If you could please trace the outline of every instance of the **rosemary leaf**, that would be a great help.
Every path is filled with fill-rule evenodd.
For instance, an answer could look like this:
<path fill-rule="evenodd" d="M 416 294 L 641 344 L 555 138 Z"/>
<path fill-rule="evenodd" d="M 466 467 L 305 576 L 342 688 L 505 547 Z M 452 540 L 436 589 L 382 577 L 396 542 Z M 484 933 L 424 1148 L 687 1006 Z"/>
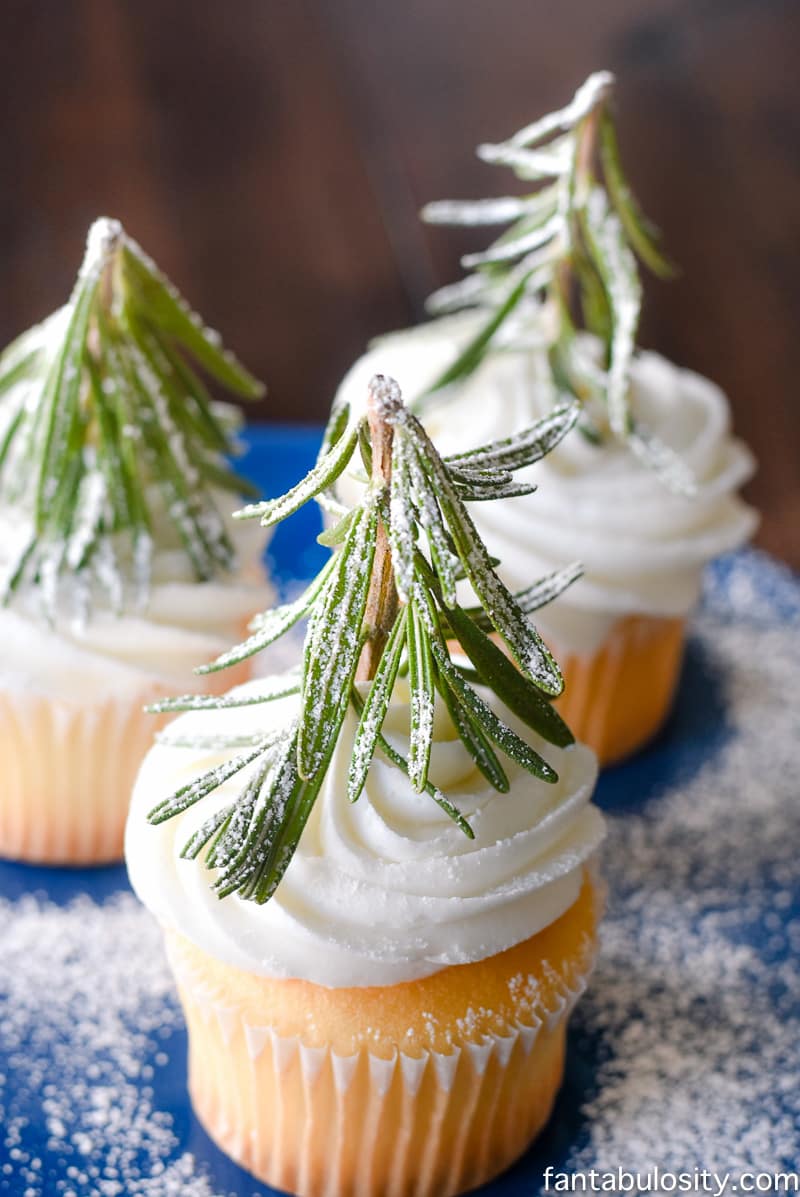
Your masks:
<path fill-rule="evenodd" d="M 306 615 L 325 588 L 335 569 L 336 559 L 332 557 L 305 591 L 293 602 L 279 606 L 253 618 L 250 625 L 253 630 L 253 634 L 221 655 L 212 662 L 195 668 L 194 672 L 201 675 L 219 671 L 237 664 L 261 651 L 283 635 Z"/>
<path fill-rule="evenodd" d="M 481 484 L 476 482 L 471 485 L 456 482 L 456 490 L 463 502 L 473 502 L 522 497 L 535 493 L 537 487 L 533 484 L 513 482 L 502 484 Z"/>
<path fill-rule="evenodd" d="M 437 201 L 425 205 L 420 214 L 423 221 L 430 224 L 441 224 L 471 227 L 501 224 L 522 218 L 528 213 L 530 202 L 527 197 L 517 197 L 508 196 L 474 201 Z"/>
<path fill-rule="evenodd" d="M 644 215 L 624 175 L 620 159 L 619 148 L 614 123 L 606 112 L 600 123 L 600 149 L 604 175 L 613 207 L 622 222 L 628 241 L 639 258 L 657 277 L 664 279 L 674 277 L 677 268 L 661 252 L 657 244 L 659 233 L 657 229 Z"/>
<path fill-rule="evenodd" d="M 481 303 L 491 289 L 491 285 L 483 273 L 473 273 L 454 283 L 442 286 L 425 299 L 425 311 L 432 316 L 444 316 Z"/>
<path fill-rule="evenodd" d="M 506 656 L 460 607 L 454 607 L 448 614 L 448 621 L 460 645 L 475 667 L 484 685 L 491 689 L 512 712 L 547 741 L 563 748 L 574 743 L 574 737 L 567 725 L 552 705 L 542 695 L 538 688 L 516 669 Z"/>
<path fill-rule="evenodd" d="M 348 772 L 347 790 L 349 801 L 355 802 L 362 792 L 392 695 L 405 643 L 408 624 L 408 607 L 403 607 L 398 614 L 366 697 L 362 702 L 359 721 L 356 729 Z"/>
<path fill-rule="evenodd" d="M 199 509 L 192 487 L 198 476 L 194 472 L 187 476 L 175 455 L 174 444 L 164 423 L 165 413 L 158 408 L 158 384 L 154 374 L 149 373 L 146 359 L 133 340 L 130 344 L 118 345 L 118 357 L 130 386 L 136 394 L 140 413 L 139 431 L 148 461 L 148 469 L 155 477 L 164 503 L 199 580 L 207 580 L 214 575 L 218 564 L 225 568 L 231 564 L 224 556 L 218 561 L 214 547 L 218 542 L 207 535 L 205 522 L 198 519 Z"/>
<path fill-rule="evenodd" d="M 338 521 L 334 526 L 324 530 L 317 537 L 317 542 L 324 547 L 328 547 L 332 548 L 339 547 L 345 541 L 355 516 L 355 511 L 351 510 L 346 512 Z"/>
<path fill-rule="evenodd" d="M 282 679 L 272 680 L 272 685 L 265 679 L 257 694 L 248 694 L 230 693 L 226 695 L 193 694 L 158 700 L 144 708 L 149 713 L 169 713 L 187 711 L 228 709 L 262 704 L 298 694 L 300 690 L 300 676 L 284 675 Z"/>
<path fill-rule="evenodd" d="M 115 410 L 104 392 L 100 372 L 90 357 L 87 363 L 89 383 L 98 422 L 98 458 L 103 474 L 113 516 L 112 523 L 115 531 L 128 527 L 135 519 L 129 496 L 130 489 L 126 465 L 121 453 L 118 423 Z"/>
<path fill-rule="evenodd" d="M 602 354 L 602 368 L 607 370 L 614 325 L 612 308 L 606 287 L 606 278 L 598 266 L 593 249 L 593 236 L 586 207 L 581 207 L 575 212 L 573 243 L 573 272 L 578 288 L 583 325 L 597 338 Z"/>
<path fill-rule="evenodd" d="M 219 335 L 207 328 L 181 297 L 176 289 L 132 240 L 127 237 L 121 251 L 124 269 L 128 277 L 132 302 L 138 311 L 145 314 L 166 334 L 175 338 L 203 367 L 210 375 L 232 392 L 247 398 L 259 398 L 264 392 L 264 386 L 248 372 L 229 351 L 221 349 Z"/>
<path fill-rule="evenodd" d="M 71 303 L 71 314 L 63 345 L 50 368 L 44 386 L 38 416 L 41 441 L 41 469 L 36 497 L 36 512 L 37 530 L 41 532 L 49 524 L 48 515 L 62 484 L 61 465 L 71 450 L 76 426 L 81 421 L 79 403 L 84 357 L 84 349 L 92 306 L 99 283 L 99 269 L 79 278 Z M 64 524 L 68 526 L 68 508 L 64 513 Z M 67 528 L 63 526 L 55 530 L 63 534 Z"/>
<path fill-rule="evenodd" d="M 408 445 L 406 456 L 408 468 L 408 479 L 411 484 L 420 525 L 426 532 L 431 552 L 431 558 L 440 584 L 445 605 L 450 606 L 456 602 L 456 586 L 457 568 L 460 563 L 444 522 L 437 496 L 426 474 L 412 440 Z M 414 563 L 413 557 L 411 567 L 413 577 Z M 404 440 L 402 434 L 395 439 Z"/>
<path fill-rule="evenodd" d="M 31 372 L 39 357 L 39 349 L 34 349 L 27 353 L 15 357 L 10 353 L 14 346 L 10 346 L 0 358 L 0 396 L 4 395 L 19 382 L 24 380 Z"/>
<path fill-rule="evenodd" d="M 437 669 L 438 690 L 443 699 L 458 735 L 481 773 L 495 790 L 501 793 L 507 793 L 510 788 L 509 780 L 489 740 L 484 734 L 478 723 Z"/>
<path fill-rule="evenodd" d="M 346 467 L 358 441 L 359 423 L 339 438 L 330 450 L 314 467 L 301 482 L 280 498 L 250 505 L 233 514 L 239 519 L 259 518 L 263 526 L 270 526 L 287 518 L 312 498 L 332 485 Z"/>
<path fill-rule="evenodd" d="M 557 133 L 569 131 L 594 110 L 597 106 L 609 93 L 614 83 L 614 76 L 609 71 L 600 71 L 592 74 L 578 90 L 569 105 L 564 108 L 537 120 L 518 131 L 506 144 L 520 148 L 533 146 Z"/>
<path fill-rule="evenodd" d="M 342 403 L 333 406 L 326 425 L 317 458 L 317 464 L 323 460 L 333 447 L 337 444 L 348 428 L 350 412 L 350 404 Z"/>
<path fill-rule="evenodd" d="M 433 738 L 435 696 L 433 674 L 433 658 L 429 638 L 415 603 L 412 601 L 409 613 L 407 643 L 408 650 L 411 717 L 408 768 L 408 775 L 414 789 L 419 793 L 423 791 L 427 781 Z"/>
<path fill-rule="evenodd" d="M 192 419 L 192 425 L 198 437 L 210 448 L 224 455 L 230 452 L 230 433 L 218 416 L 213 399 L 200 377 L 191 367 L 188 361 L 177 351 L 159 328 L 154 326 L 150 331 L 163 356 L 163 360 L 174 376 L 174 386 L 183 392 L 177 395 L 178 401 L 185 400 L 184 409 Z"/>
<path fill-rule="evenodd" d="M 264 855 L 241 889 L 242 895 L 262 904 L 271 897 L 281 880 L 293 856 L 323 780 L 325 769 L 321 768 L 313 779 L 305 779 L 300 776 L 297 764 L 299 752 L 298 735 L 290 744 L 276 772 L 270 795 L 272 807 L 279 814 L 274 823 L 274 834 L 267 834 L 263 841 Z M 328 761 L 335 742 L 335 735 L 325 749 Z"/>
<path fill-rule="evenodd" d="M 501 306 L 491 316 L 450 366 L 440 374 L 429 388 L 427 394 L 431 394 L 449 385 L 458 379 L 474 371 L 484 356 L 497 330 L 516 307 L 525 294 L 528 277 L 526 276 L 514 286 Z"/>
<path fill-rule="evenodd" d="M 627 245 L 619 218 L 611 211 L 604 192 L 599 188 L 594 188 L 589 197 L 586 210 L 588 232 L 591 239 L 590 248 L 607 290 L 613 325 L 607 386 L 607 399 L 610 425 L 617 436 L 626 437 L 632 428 L 628 400 L 630 365 L 634 354 L 641 300 L 641 289 L 633 255 Z"/>
<path fill-rule="evenodd" d="M 487 736 L 511 758 L 542 780 L 549 782 L 558 781 L 558 775 L 541 756 L 537 753 L 509 727 L 503 723 L 464 679 L 452 662 L 438 626 L 433 600 L 424 588 L 418 584 L 414 596 L 421 619 L 429 635 L 432 654 L 441 677 L 470 716 Z"/>
<path fill-rule="evenodd" d="M 520 607 L 525 613 L 529 614 L 552 601 L 557 597 L 582 575 L 584 569 L 580 563 L 573 563 L 543 577 L 524 590 L 516 594 L 516 599 Z"/>
<path fill-rule="evenodd" d="M 276 824 L 285 812 L 275 802 L 275 783 L 287 759 L 296 749 L 296 720 L 283 728 L 282 743 L 266 752 L 257 767 L 250 775 L 235 804 L 234 814 L 229 825 L 214 845 L 207 864 L 219 870 L 213 887 L 219 896 L 223 897 L 238 890 L 243 893 L 263 864 L 275 833 Z"/>
<path fill-rule="evenodd" d="M 688 498 L 696 497 L 697 491 L 697 482 L 693 474 L 676 452 L 668 445 L 637 422 L 628 436 L 628 443 L 635 454 L 658 474 L 670 491 Z"/>
<path fill-rule="evenodd" d="M 501 239 L 486 250 L 465 255 L 461 259 L 462 264 L 466 269 L 487 265 L 503 263 L 542 247 L 562 235 L 564 222 L 560 213 L 556 213 L 548 222 L 512 239 Z"/>
<path fill-rule="evenodd" d="M 20 406 L 10 420 L 0 442 L 0 475 L 15 436 L 25 415 L 24 407 Z"/>
<path fill-rule="evenodd" d="M 269 775 L 275 764 L 274 754 L 268 752 L 253 772 L 236 800 L 230 818 L 208 850 L 207 867 L 220 869 L 221 875 L 216 885 L 218 889 L 227 885 L 230 878 L 245 866 L 257 840 L 264 821 L 270 813 L 268 804 L 263 801 L 263 794 Z"/>
<path fill-rule="evenodd" d="M 183 733 L 166 730 L 156 734 L 156 740 L 162 747 L 191 749 L 212 752 L 222 752 L 259 746 L 263 748 L 272 740 L 261 733 L 245 734 L 208 734 L 204 735 Z"/>
<path fill-rule="evenodd" d="M 506 754 L 527 770 L 545 782 L 552 783 L 558 781 L 558 775 L 546 761 L 511 729 L 501 721 L 480 697 L 463 679 L 458 670 L 453 667 L 448 656 L 434 645 L 433 651 L 440 672 L 455 696 L 479 725 L 482 731 Z"/>
<path fill-rule="evenodd" d="M 180 855 L 183 859 L 195 859 L 206 845 L 216 837 L 220 835 L 231 820 L 236 804 L 232 803 L 214 814 L 203 823 L 181 850 Z M 212 844 L 210 851 L 214 849 Z"/>
<path fill-rule="evenodd" d="M 205 797 L 258 758 L 263 753 L 262 744 L 208 771 L 192 781 L 182 786 L 169 797 L 162 800 L 148 812 L 147 819 L 152 824 L 158 824 L 184 811 Z"/>
<path fill-rule="evenodd" d="M 548 454 L 574 426 L 580 414 L 580 405 L 572 400 L 542 418 L 526 429 L 506 438 L 494 441 L 487 445 L 446 457 L 445 462 L 453 477 L 453 467 L 515 471 L 534 464 Z"/>
<path fill-rule="evenodd" d="M 301 706 L 302 712 L 298 737 L 298 769 L 300 777 L 307 780 L 315 775 L 325 760 L 330 742 L 338 736 L 346 711 L 363 641 L 362 628 L 377 536 L 379 496 L 374 493 L 354 520 L 345 543 L 335 556 L 335 569 L 315 615 L 315 624 L 307 639 L 308 650 L 304 672 Z"/>
<path fill-rule="evenodd" d="M 394 434 L 392 457 L 392 474 L 390 488 L 389 519 L 384 521 L 391 550 L 396 587 L 401 601 L 407 602 L 412 591 L 415 577 L 414 558 L 416 547 L 416 511 L 410 471 L 410 448 L 406 439 L 401 435 Z"/>
<path fill-rule="evenodd" d="M 521 669 L 533 682 L 548 693 L 558 695 L 563 688 L 563 680 L 554 659 L 536 631 L 526 618 L 511 594 L 492 568 L 490 556 L 452 482 L 447 469 L 418 421 L 410 415 L 405 428 L 415 438 L 417 448 L 431 478 L 436 484 L 438 498 L 467 577 L 493 625 L 503 638 Z"/>
<path fill-rule="evenodd" d="M 532 149 L 507 143 L 499 144 L 484 144 L 477 146 L 477 156 L 486 163 L 511 167 L 521 180 L 540 181 L 557 179 L 568 169 L 572 153 L 571 140 L 566 136 L 561 136 L 542 149 Z"/>
<path fill-rule="evenodd" d="M 197 464 L 199 473 L 204 482 L 217 489 L 247 497 L 253 497 L 259 493 L 259 488 L 248 479 L 231 468 L 217 455 L 212 456 L 198 455 Z"/>

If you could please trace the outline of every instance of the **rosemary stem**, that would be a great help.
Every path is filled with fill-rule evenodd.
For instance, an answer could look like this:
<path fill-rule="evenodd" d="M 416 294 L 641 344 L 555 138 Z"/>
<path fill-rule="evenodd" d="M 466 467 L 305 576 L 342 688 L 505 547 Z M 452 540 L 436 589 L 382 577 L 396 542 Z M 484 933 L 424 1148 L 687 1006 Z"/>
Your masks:
<path fill-rule="evenodd" d="M 594 168 L 597 156 L 600 125 L 607 97 L 610 93 L 610 87 L 598 96 L 597 102 L 578 124 L 575 132 L 576 140 L 571 189 L 575 204 L 579 208 L 585 206 L 592 185 Z M 571 249 L 557 264 L 554 274 L 554 287 L 566 312 L 574 319 L 575 312 L 577 276 L 573 253 Z M 576 236 L 574 229 L 572 235 Z"/>
<path fill-rule="evenodd" d="M 381 519 L 378 526 L 372 571 L 366 605 L 364 625 L 367 637 L 360 657 L 356 675 L 356 681 L 368 681 L 373 679 L 397 615 L 398 598 L 387 531 Z M 367 408 L 372 450 L 372 479 L 374 485 L 388 488 L 391 482 L 392 464 L 394 397 L 386 379 L 377 375 L 370 384 Z"/>
<path fill-rule="evenodd" d="M 584 203 L 591 185 L 594 165 L 596 160 L 600 123 L 603 112 L 603 102 L 599 101 L 578 125 L 574 173 L 576 197 L 579 203 Z"/>

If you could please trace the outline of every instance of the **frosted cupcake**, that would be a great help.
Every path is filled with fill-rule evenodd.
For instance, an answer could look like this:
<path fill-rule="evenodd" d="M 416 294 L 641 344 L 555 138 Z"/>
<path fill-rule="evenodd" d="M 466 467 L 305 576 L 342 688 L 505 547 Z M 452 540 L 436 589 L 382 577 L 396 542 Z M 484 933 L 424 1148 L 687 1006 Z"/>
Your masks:
<path fill-rule="evenodd" d="M 488 251 L 464 258 L 474 273 L 433 298 L 433 308 L 444 313 L 468 304 L 475 310 L 442 315 L 425 325 L 382 338 L 346 375 L 335 402 L 362 409 L 364 385 L 379 364 L 396 376 L 440 448 L 453 455 L 478 440 L 511 434 L 571 396 L 583 405 L 578 427 L 537 470 L 538 495 L 473 507 L 474 522 L 501 563 L 500 574 L 513 591 L 539 571 L 581 562 L 584 573 L 559 603 L 543 612 L 538 624 L 564 669 L 565 691 L 559 706 L 578 737 L 593 745 L 603 763 L 623 758 L 650 738 L 664 721 L 678 678 L 687 617 L 699 593 L 702 570 L 707 561 L 748 541 L 757 516 L 736 494 L 755 468 L 750 452 L 731 434 L 728 401 L 715 384 L 652 353 L 635 351 L 640 295 L 634 252 L 661 274 L 668 270 L 622 176 L 608 104 L 612 77 L 601 73 L 590 78 L 567 109 L 527 128 L 500 146 L 481 146 L 479 155 L 541 185 L 532 195 L 483 201 L 429 205 L 427 219 L 472 224 L 514 223 Z M 337 492 L 348 503 L 358 491 L 358 481 L 344 477 Z"/>
<path fill-rule="evenodd" d="M 190 685 L 194 663 L 220 651 L 270 598 L 261 563 L 263 536 L 227 516 L 244 486 L 225 461 L 234 448 L 234 409 L 211 401 L 195 370 L 197 365 L 242 396 L 259 394 L 261 386 L 222 350 L 116 222 L 99 220 L 91 229 L 85 261 L 69 304 L 15 342 L 0 358 L 0 631 L 4 647 L 0 667 L 0 752 L 5 766 L 0 798 L 0 855 L 50 863 L 85 863 L 119 858 L 132 781 L 159 723 L 142 710 L 145 703 Z"/>
<path fill-rule="evenodd" d="M 163 925 L 190 1033 L 189 1085 L 195 1110 L 214 1140 L 262 1180 L 305 1197 L 371 1197 L 410 1192 L 446 1197 L 483 1183 L 521 1154 L 546 1121 L 562 1076 L 567 1018 L 592 966 L 600 902 L 593 862 L 604 828 L 590 801 L 597 769 L 592 751 L 576 743 L 549 701 L 562 685 L 558 668 L 526 617 L 526 610 L 553 582 L 531 586 L 519 606 L 497 577 L 463 504 L 467 493 L 511 484 L 494 445 L 481 450 L 468 469 L 443 462 L 390 383 L 378 377 L 371 382 L 371 452 L 360 442 L 373 479 L 359 505 L 327 537 L 337 550 L 300 601 L 265 615 L 251 638 L 216 662 L 223 666 L 251 656 L 302 616 L 310 616 L 302 666 L 294 674 L 248 683 L 214 702 L 183 697 L 169 707 L 187 710 L 148 755 L 136 783 L 126 835 L 126 856 L 133 886 Z M 338 427 L 313 473 L 286 497 L 249 511 L 272 523 L 329 486 L 355 451 L 358 434 Z M 452 589 L 462 568 L 482 599 L 472 611 L 459 607 Z M 532 460 L 543 447 L 539 428 L 512 442 L 516 459 Z M 501 636 L 514 666 L 486 633 L 490 626 Z M 451 655 L 454 630 L 467 656 Z"/>

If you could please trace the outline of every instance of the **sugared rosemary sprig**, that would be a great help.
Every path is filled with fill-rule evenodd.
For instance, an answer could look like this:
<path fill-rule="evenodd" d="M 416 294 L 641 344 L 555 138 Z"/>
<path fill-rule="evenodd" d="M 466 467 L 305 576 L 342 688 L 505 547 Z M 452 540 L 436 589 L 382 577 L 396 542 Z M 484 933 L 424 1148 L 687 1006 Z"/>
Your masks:
<path fill-rule="evenodd" d="M 264 389 L 220 344 L 118 222 L 100 218 L 89 231 L 86 253 L 69 303 L 42 324 L 21 335 L 0 357 L 0 503 L 19 512 L 21 526 L 29 529 L 0 584 L 2 602 L 29 588 L 38 592 L 44 613 L 52 620 L 63 590 L 75 615 L 86 615 L 99 595 L 116 610 L 124 608 L 130 591 L 138 607 L 147 604 L 154 541 L 162 527 L 172 541 L 176 531 L 192 573 L 200 581 L 230 568 L 234 553 L 213 492 L 249 493 L 250 487 L 225 464 L 234 447 L 232 416 L 210 396 L 197 368 L 242 398 L 258 397 Z"/>
<path fill-rule="evenodd" d="M 453 363 L 433 382 L 429 395 L 474 371 L 492 345 L 525 343 L 534 327 L 537 342 L 546 341 L 556 391 L 571 394 L 585 406 L 580 427 L 593 440 L 612 437 L 624 442 L 675 491 L 692 492 L 692 475 L 678 457 L 635 419 L 630 405 L 630 375 L 642 301 L 636 257 L 658 275 L 666 278 L 674 271 L 657 246 L 658 234 L 640 210 L 623 171 L 610 104 L 614 80 L 609 72 L 592 74 L 567 107 L 524 128 L 503 143 L 478 146 L 478 156 L 486 162 L 510 168 L 518 179 L 532 182 L 535 188 L 528 194 L 473 201 L 445 201 L 428 204 L 421 214 L 430 223 L 470 226 L 509 226 L 486 250 L 466 255 L 461 262 L 470 272 L 462 281 L 436 292 L 427 303 L 433 315 L 476 306 L 485 316 L 482 326 Z M 588 343 L 583 331 L 594 335 Z"/>
<path fill-rule="evenodd" d="M 475 684 L 489 688 L 521 721 L 549 743 L 566 747 L 574 738 L 550 702 L 563 688 L 561 673 L 528 616 L 577 577 L 579 566 L 557 572 L 516 597 L 503 585 L 465 505 L 534 489 L 514 481 L 514 473 L 540 459 L 575 423 L 580 408 L 573 402 L 518 435 L 443 460 L 413 413 L 403 405 L 397 383 L 378 375 L 371 383 L 367 416 L 349 426 L 347 411 L 337 413 L 315 468 L 285 496 L 245 508 L 236 515 L 273 525 L 329 489 L 359 449 L 370 480 L 360 502 L 319 539 L 335 551 L 299 599 L 255 618 L 249 638 L 198 672 L 219 670 L 255 655 L 303 618 L 309 619 L 300 670 L 274 682 L 262 695 L 182 697 L 157 703 L 155 711 L 226 709 L 298 694 L 298 718 L 278 731 L 267 717 L 262 735 L 191 737 L 192 746 L 236 753 L 159 803 L 148 815 L 157 824 L 187 809 L 249 766 L 250 774 L 239 796 L 209 817 L 183 850 L 192 859 L 206 847 L 206 865 L 217 870 L 214 886 L 221 897 L 234 892 L 260 903 L 270 899 L 291 859 L 329 767 L 349 706 L 355 708 L 357 723 L 347 781 L 349 799 L 358 800 L 376 751 L 406 773 L 416 792 L 429 794 L 469 837 L 474 833 L 454 802 L 429 779 L 436 695 L 446 704 L 456 730 L 479 770 L 499 792 L 510 788 L 501 757 L 508 757 L 545 782 L 557 781 L 556 773 L 534 746 L 500 719 Z M 381 731 L 399 674 L 406 673 L 410 700 L 409 757 L 405 758 Z M 459 604 L 456 585 L 467 578 L 478 604 L 467 608 Z M 167 743 L 188 741 L 167 730 Z M 489 635 L 496 632 L 507 649 L 504 653 Z"/>

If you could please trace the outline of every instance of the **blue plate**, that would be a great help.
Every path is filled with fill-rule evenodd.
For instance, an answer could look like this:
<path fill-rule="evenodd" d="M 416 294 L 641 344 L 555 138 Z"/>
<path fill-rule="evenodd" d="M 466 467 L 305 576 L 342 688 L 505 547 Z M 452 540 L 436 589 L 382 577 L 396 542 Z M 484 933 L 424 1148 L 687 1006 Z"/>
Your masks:
<path fill-rule="evenodd" d="M 58 1072 L 42 1078 L 42 1093 L 38 1092 L 25 1067 L 25 1045 L 10 1041 L 0 1009 L 0 1122 L 18 1129 L 0 1136 L 0 1193 L 34 1197 L 74 1193 L 78 1197 L 129 1192 L 122 1181 L 118 1190 L 108 1181 L 103 1158 L 93 1160 L 94 1175 L 75 1171 L 75 1157 L 54 1141 L 45 1121 L 44 1084 L 59 1086 Z M 610 812 L 634 811 L 689 774 L 730 735 L 714 668 L 700 642 L 690 641 L 677 703 L 667 727 L 654 743 L 625 765 L 605 772 L 599 785 L 598 802 Z M 243 1194 L 263 1197 L 272 1192 L 239 1169 L 212 1144 L 192 1114 L 185 1088 L 186 1043 L 183 1028 L 167 1027 L 157 1048 L 147 1047 L 141 1084 L 153 1109 L 170 1118 L 176 1142 L 163 1163 L 168 1166 L 191 1152 L 185 1184 L 160 1188 L 157 1174 L 142 1163 L 143 1181 L 133 1186 L 135 1194 Z M 544 1167 L 564 1167 L 582 1147 L 587 1132 L 581 1112 L 604 1047 L 596 1036 L 572 1035 L 565 1081 L 548 1128 L 528 1155 L 501 1178 L 481 1191 L 494 1197 L 530 1197 L 541 1190 Z M 100 904 L 129 888 L 123 866 L 65 871 L 0 862 L 0 896 L 16 901 L 33 892 L 61 905 L 84 893 Z M 292 427 L 251 428 L 243 468 L 271 497 L 288 489 L 314 461 L 320 430 Z M 800 603 L 800 586 L 765 560 L 739 554 L 718 563 L 708 581 L 708 602 L 725 596 L 739 570 L 762 577 L 760 596 L 767 617 L 776 620 L 796 619 Z M 314 542 L 320 521 L 312 503 L 277 530 L 268 550 L 271 569 L 281 584 L 312 575 L 327 553 Z M 800 914 L 796 905 L 783 912 L 786 922 Z M 0 1000 L 5 990 L 0 977 Z"/>

